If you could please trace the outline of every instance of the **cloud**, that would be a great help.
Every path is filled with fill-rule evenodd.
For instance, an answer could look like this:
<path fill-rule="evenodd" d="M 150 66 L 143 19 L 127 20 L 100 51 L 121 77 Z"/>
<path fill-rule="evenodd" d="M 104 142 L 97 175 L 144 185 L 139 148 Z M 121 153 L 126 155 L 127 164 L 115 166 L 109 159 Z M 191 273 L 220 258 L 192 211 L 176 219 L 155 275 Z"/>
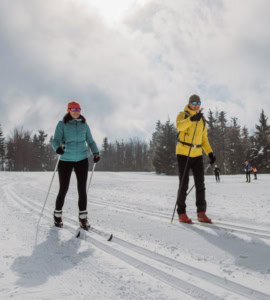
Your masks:
<path fill-rule="evenodd" d="M 7 81 L 1 86 L 2 98 L 5 103 L 6 115 L 10 116 L 7 123 L 11 126 L 16 124 L 12 117 L 14 108 L 25 115 L 25 122 L 20 118 L 15 121 L 19 123 L 31 125 L 30 120 L 36 120 L 36 113 L 40 118 L 40 122 L 31 124 L 34 128 L 47 122 L 46 128 L 51 132 L 57 120 L 51 118 L 56 114 L 47 114 L 47 105 L 53 111 L 58 109 L 59 119 L 65 112 L 67 101 L 71 98 L 76 99 L 81 102 L 85 112 L 93 121 L 93 128 L 97 127 L 103 136 L 115 137 L 114 132 L 119 132 L 117 138 L 133 133 L 140 134 L 136 129 L 125 126 L 125 119 L 129 117 L 126 113 L 133 111 L 140 99 L 145 98 L 146 74 L 144 70 L 144 58 L 137 55 L 131 43 L 119 33 L 105 27 L 98 16 L 92 14 L 90 9 L 78 4 L 74 1 L 65 1 L 61 8 L 55 6 L 54 1 L 47 1 L 38 7 L 33 0 L 23 4 L 19 0 L 1 6 L 2 23 L 1 40 L 7 42 L 1 43 Z M 27 111 L 27 116 L 20 106 L 14 107 L 14 103 L 25 103 L 21 106 L 26 107 L 30 101 L 34 108 L 40 100 L 43 104 L 38 111 L 34 109 Z M 132 123 L 137 120 L 139 116 L 131 115 Z M 53 102 L 62 104 L 62 112 Z M 112 124 L 119 124 L 119 128 L 113 128 Z M 14 26 L 9 20 L 17 20 Z M 12 12 L 8 19 L 3 17 Z"/>
<path fill-rule="evenodd" d="M 178 87 L 185 100 L 192 91 L 202 95 L 206 107 L 224 109 L 229 115 L 238 117 L 242 124 L 252 128 L 262 107 L 269 113 L 268 95 L 269 87 L 268 81 L 269 69 L 269 59 L 267 55 L 269 51 L 269 19 L 266 12 L 269 11 L 270 5 L 269 1 L 203 1 L 173 0 L 165 1 L 157 0 L 151 2 L 144 10 L 135 15 L 129 23 L 132 29 L 136 34 L 138 40 L 143 40 L 141 48 L 150 60 L 152 59 L 154 67 L 170 79 L 170 85 L 174 90 L 173 95 Z"/>
<path fill-rule="evenodd" d="M 39 2 L 33 1 L 5 0 L 0 3 L 0 60 L 2 68 L 0 84 L 1 93 L 0 98 L 3 113 L 0 121 L 6 134 L 16 126 L 23 126 L 34 131 L 44 129 L 49 135 L 53 134 L 55 125 L 65 112 L 67 102 L 74 98 L 82 104 L 83 112 L 89 123 L 94 136 L 99 144 L 106 135 L 110 140 L 134 137 L 151 138 L 157 120 L 165 121 L 169 116 L 172 121 L 186 103 L 190 94 L 197 93 L 202 97 L 205 109 L 223 109 L 232 117 L 238 117 L 241 124 L 253 128 L 259 117 L 260 110 L 264 107 L 266 115 L 270 115 L 269 92 L 269 22 L 267 14 L 270 5 L 267 0 L 225 0 L 169 0 L 165 2 L 161 0 L 148 1 L 144 6 L 135 7 L 126 17 L 123 24 L 117 28 L 108 26 L 96 9 L 84 1 L 67 0 L 56 4 L 53 0 Z"/>

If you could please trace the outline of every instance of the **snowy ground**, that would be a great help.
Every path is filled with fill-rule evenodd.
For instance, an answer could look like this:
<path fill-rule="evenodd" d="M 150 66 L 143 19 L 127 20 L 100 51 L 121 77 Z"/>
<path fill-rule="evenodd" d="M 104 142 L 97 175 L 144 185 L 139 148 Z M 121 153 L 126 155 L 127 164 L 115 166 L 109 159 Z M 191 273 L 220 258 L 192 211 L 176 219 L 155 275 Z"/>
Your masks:
<path fill-rule="evenodd" d="M 1 222 L 0 283 L 0 299 L 115 299 L 151 299 L 155 300 L 190 299 L 270 299 L 270 198 L 269 187 L 270 175 L 258 175 L 258 180 L 246 184 L 244 175 L 221 177 L 221 183 L 216 183 L 213 176 L 206 176 L 208 215 L 216 222 L 212 225 L 185 225 L 170 221 L 174 206 L 178 182 L 177 177 L 159 176 L 149 173 L 95 173 L 89 193 L 89 202 L 88 206 L 91 224 L 97 229 L 114 234 L 113 240 L 109 242 L 102 236 L 93 232 L 88 233 L 85 240 L 74 238 L 77 227 L 77 193 L 74 173 L 64 208 L 64 229 L 57 229 L 52 226 L 52 213 L 58 186 L 58 178 L 56 177 L 39 227 L 37 244 L 35 244 L 37 224 L 51 178 L 52 173 L 24 173 L 0 172 L 0 218 Z M 196 220 L 194 190 L 187 200 L 189 217 Z"/>

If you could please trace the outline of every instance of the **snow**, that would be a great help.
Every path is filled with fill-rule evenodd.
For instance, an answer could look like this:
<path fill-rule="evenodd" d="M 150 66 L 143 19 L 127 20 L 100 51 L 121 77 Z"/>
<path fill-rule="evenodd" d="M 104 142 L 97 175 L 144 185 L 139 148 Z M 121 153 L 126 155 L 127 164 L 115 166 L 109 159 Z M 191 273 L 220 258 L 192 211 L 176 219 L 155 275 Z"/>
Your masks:
<path fill-rule="evenodd" d="M 78 217 L 76 181 L 73 173 L 64 208 L 64 229 L 58 229 L 52 226 L 52 215 L 55 199 L 58 189 L 58 177 L 55 177 L 41 221 L 37 228 L 38 221 L 52 176 L 52 172 L 0 172 L 0 218 L 1 222 L 0 287 L 0 299 L 126 299 L 245 299 L 270 299 L 270 214 L 269 175 L 258 174 L 258 181 L 254 180 L 250 183 L 245 183 L 245 175 L 221 176 L 221 182 L 216 184 L 214 176 L 206 176 L 206 193 L 208 205 L 207 213 L 214 221 L 213 225 L 196 224 L 192 225 L 178 223 L 176 217 L 172 225 L 170 221 L 175 203 L 178 184 L 178 178 L 174 176 L 159 176 L 152 173 L 113 172 L 95 172 L 91 184 L 88 197 L 89 222 L 98 230 L 115 235 L 110 243 L 106 236 L 102 236 L 92 231 L 86 234 L 85 239 L 74 238 L 78 227 Z M 196 221 L 195 195 L 193 190 L 187 199 L 187 212 L 192 219 Z M 194 184 L 191 176 L 190 187 Z"/>

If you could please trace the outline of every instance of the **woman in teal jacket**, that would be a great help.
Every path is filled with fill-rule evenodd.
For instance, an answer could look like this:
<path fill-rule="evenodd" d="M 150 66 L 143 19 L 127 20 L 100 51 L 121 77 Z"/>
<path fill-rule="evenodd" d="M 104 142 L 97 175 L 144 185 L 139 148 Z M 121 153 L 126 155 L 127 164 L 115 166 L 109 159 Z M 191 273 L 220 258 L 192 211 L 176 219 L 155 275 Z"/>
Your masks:
<path fill-rule="evenodd" d="M 90 226 L 87 217 L 87 194 L 86 190 L 88 170 L 89 165 L 88 160 L 89 155 L 88 146 L 93 154 L 93 160 L 96 164 L 100 160 L 99 151 L 95 142 L 92 137 L 90 129 L 85 119 L 81 114 L 81 108 L 78 102 L 70 102 L 68 105 L 67 112 L 62 121 L 59 121 L 56 127 L 54 137 L 52 141 L 52 146 L 57 154 L 61 155 L 58 166 L 59 181 L 60 185 L 59 192 L 56 199 L 54 214 L 54 225 L 58 227 L 63 227 L 62 214 L 62 209 L 69 186 L 72 170 L 74 169 L 76 175 L 79 198 L 78 202 L 79 210 L 79 218 L 80 226 L 85 229 L 88 230 Z"/>

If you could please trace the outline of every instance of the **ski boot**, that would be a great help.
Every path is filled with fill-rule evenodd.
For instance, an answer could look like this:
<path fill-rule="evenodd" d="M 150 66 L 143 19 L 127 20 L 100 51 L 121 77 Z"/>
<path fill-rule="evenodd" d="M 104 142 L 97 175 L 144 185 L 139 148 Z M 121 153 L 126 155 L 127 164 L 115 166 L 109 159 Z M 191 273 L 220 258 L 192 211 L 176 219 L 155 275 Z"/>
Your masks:
<path fill-rule="evenodd" d="M 62 210 L 55 210 L 54 213 L 54 225 L 57 227 L 61 228 L 63 227 L 62 214 Z"/>
<path fill-rule="evenodd" d="M 79 214 L 79 223 L 81 228 L 87 231 L 90 229 L 90 225 L 87 218 L 87 211 L 80 211 Z"/>
<path fill-rule="evenodd" d="M 205 214 L 205 212 L 198 212 L 197 217 L 198 221 L 204 223 L 208 223 L 212 224 L 212 220 L 206 216 L 208 215 Z"/>
<path fill-rule="evenodd" d="M 186 213 L 183 213 L 179 215 L 179 222 L 183 223 L 192 224 L 193 224 L 192 220 L 188 217 Z"/>

